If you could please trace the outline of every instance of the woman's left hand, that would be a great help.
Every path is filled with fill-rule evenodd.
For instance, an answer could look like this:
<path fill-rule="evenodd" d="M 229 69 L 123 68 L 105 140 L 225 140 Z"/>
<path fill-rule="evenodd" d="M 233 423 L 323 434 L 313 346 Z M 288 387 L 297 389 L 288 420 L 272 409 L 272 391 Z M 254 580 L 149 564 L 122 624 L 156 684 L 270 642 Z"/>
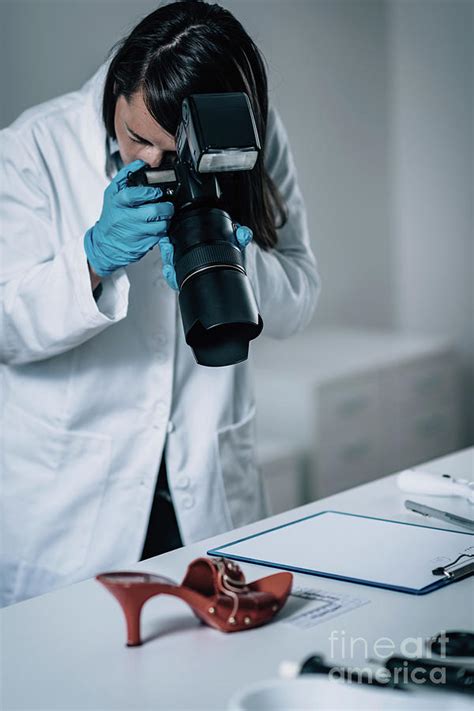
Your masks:
<path fill-rule="evenodd" d="M 174 290 L 179 291 L 178 287 L 174 265 L 174 247 L 167 236 L 161 238 L 158 243 L 161 252 L 163 264 L 162 273 L 169 286 Z M 234 233 L 237 243 L 242 252 L 243 252 L 253 238 L 253 233 L 251 229 L 234 222 Z"/>

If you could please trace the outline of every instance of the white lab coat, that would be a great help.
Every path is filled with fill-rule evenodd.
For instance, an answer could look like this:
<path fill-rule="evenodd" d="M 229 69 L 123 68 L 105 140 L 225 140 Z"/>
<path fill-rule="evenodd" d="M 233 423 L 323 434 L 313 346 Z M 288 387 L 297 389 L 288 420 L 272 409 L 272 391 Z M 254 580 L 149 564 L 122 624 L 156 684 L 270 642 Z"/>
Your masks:
<path fill-rule="evenodd" d="M 2 445 L 2 606 L 115 567 L 121 567 L 138 560 L 144 540 L 163 446 L 170 488 L 183 541 L 189 543 L 245 524 L 265 516 L 264 495 L 255 456 L 254 431 L 255 404 L 248 362 L 222 368 L 199 367 L 184 339 L 176 295 L 162 278 L 160 250 L 154 249 L 141 260 L 103 280 L 103 291 L 96 304 L 92 293 L 83 242 L 84 233 L 99 217 L 106 184 L 106 134 L 101 119 L 101 95 L 106 69 L 104 65 L 82 89 L 28 110 L 1 134 L 2 170 L 0 287 L 1 291 Z M 246 269 L 257 299 L 266 335 L 284 339 L 301 330 L 311 318 L 318 293 L 318 275 L 310 246 L 304 206 L 284 128 L 275 110 L 270 111 L 266 150 L 266 166 L 289 205 L 289 222 L 279 232 L 278 249 L 266 253 L 253 242 L 246 249 Z"/>

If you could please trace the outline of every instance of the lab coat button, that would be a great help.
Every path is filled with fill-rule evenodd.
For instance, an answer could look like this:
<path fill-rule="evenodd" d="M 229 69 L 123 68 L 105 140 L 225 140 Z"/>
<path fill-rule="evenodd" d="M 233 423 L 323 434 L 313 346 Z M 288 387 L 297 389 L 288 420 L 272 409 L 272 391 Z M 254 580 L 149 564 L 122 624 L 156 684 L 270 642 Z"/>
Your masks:
<path fill-rule="evenodd" d="M 170 420 L 168 423 L 167 427 L 167 431 L 168 433 L 172 433 L 173 432 L 175 428 L 174 423 Z"/>
<path fill-rule="evenodd" d="M 176 483 L 176 488 L 183 489 L 184 489 L 188 488 L 190 484 L 190 480 L 189 477 L 185 476 L 180 476 Z"/>
<path fill-rule="evenodd" d="M 183 497 L 182 503 L 184 508 L 187 509 L 191 509 L 194 505 L 194 497 L 190 495 L 187 495 Z"/>

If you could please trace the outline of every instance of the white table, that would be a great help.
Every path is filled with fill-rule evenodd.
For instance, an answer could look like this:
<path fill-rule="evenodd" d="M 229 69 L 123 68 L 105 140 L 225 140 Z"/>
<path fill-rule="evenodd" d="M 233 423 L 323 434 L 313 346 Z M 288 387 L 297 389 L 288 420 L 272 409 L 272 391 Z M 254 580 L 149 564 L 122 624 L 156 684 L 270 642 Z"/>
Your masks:
<path fill-rule="evenodd" d="M 249 683 L 277 677 L 280 662 L 288 659 L 299 660 L 316 651 L 329 658 L 331 630 L 336 630 L 347 639 L 363 636 L 370 656 L 374 642 L 381 637 L 392 639 L 398 645 L 409 637 L 425 638 L 444 629 L 474 629 L 474 582 L 472 576 L 422 597 L 312 576 L 295 575 L 295 583 L 369 598 L 370 603 L 307 630 L 297 629 L 284 620 L 304 604 L 300 599 L 290 598 L 278 621 L 259 629 L 226 635 L 200 624 L 185 604 L 175 598 L 158 596 L 147 603 L 142 613 L 142 633 L 146 643 L 136 648 L 126 648 L 123 615 L 114 598 L 94 580 L 88 580 L 1 610 L 2 667 L 1 672 L 3 688 L 0 706 L 4 709 L 140 709 L 189 709 L 224 710 L 233 693 Z M 395 475 L 381 479 L 240 529 L 238 535 L 246 535 L 329 507 L 356 513 L 388 517 L 409 522 L 420 522 L 420 517 L 403 509 L 406 496 L 396 488 Z M 181 578 L 188 563 L 211 547 L 235 539 L 236 534 L 231 532 L 135 565 L 130 568 L 159 572 L 177 580 Z M 473 476 L 474 448 L 432 462 L 424 468 L 457 476 Z M 474 507 L 461 500 L 416 496 L 418 500 L 472 517 Z M 351 655 L 340 650 L 330 662 L 365 666 L 364 644 L 358 644 Z M 271 569 L 250 565 L 242 565 L 249 579 L 271 573 Z M 421 519 L 425 525 L 438 525 L 435 520 Z"/>

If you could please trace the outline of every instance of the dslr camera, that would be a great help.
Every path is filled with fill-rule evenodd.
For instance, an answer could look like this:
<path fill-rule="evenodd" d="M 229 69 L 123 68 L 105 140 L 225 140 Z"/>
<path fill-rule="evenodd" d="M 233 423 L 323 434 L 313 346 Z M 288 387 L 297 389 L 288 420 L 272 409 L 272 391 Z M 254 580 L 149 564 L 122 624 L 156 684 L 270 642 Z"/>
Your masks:
<path fill-rule="evenodd" d="M 198 365 L 223 366 L 243 362 L 248 356 L 249 342 L 261 333 L 263 325 L 253 290 L 245 270 L 242 252 L 236 242 L 233 220 L 225 208 L 226 202 L 218 179 L 220 173 L 253 170 L 261 147 L 250 102 L 246 93 L 220 93 L 191 95 L 182 102 L 182 116 L 176 135 L 176 157 L 167 157 L 156 170 L 146 166 L 128 175 L 128 185 L 151 185 L 162 189 L 160 200 L 174 203 L 175 211 L 169 227 L 169 238 L 174 247 L 174 263 L 179 291 L 179 304 L 186 342 L 192 349 Z"/>

